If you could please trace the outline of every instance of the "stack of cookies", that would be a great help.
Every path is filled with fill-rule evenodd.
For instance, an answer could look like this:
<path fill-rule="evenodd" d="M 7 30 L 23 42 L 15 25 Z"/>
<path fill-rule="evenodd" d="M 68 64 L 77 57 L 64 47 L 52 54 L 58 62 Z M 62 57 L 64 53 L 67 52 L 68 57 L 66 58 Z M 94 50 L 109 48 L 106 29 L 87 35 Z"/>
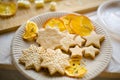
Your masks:
<path fill-rule="evenodd" d="M 83 57 L 88 58 L 94 59 L 97 54 L 99 54 L 100 44 L 104 39 L 104 36 L 102 35 L 97 34 L 93 31 L 89 36 L 85 36 L 81 37 L 81 36 L 75 34 L 71 34 L 66 31 L 61 32 L 59 29 L 55 28 L 47 27 L 39 30 L 38 35 L 36 42 L 41 46 L 39 47 L 38 47 L 32 44 L 29 48 L 22 51 L 24 53 L 20 56 L 19 61 L 19 62 L 25 65 L 25 69 L 33 69 L 38 72 L 39 70 L 40 72 L 41 67 L 43 68 L 47 68 L 49 71 L 51 76 L 57 72 L 63 75 L 65 75 L 65 72 L 68 76 L 77 77 L 83 77 L 86 72 L 87 72 L 86 67 L 85 69 L 82 65 L 82 68 L 77 68 L 80 67 L 80 62 L 80 61 Z M 75 70 L 73 70 L 70 74 L 70 68 L 74 68 L 72 67 L 76 65 L 76 63 L 77 61 L 79 64 L 78 63 Z M 79 72 L 75 73 L 74 71 L 76 70 Z M 75 64 L 75 65 L 71 64 L 71 62 Z M 81 69 L 82 71 L 84 73 L 81 73 Z"/>

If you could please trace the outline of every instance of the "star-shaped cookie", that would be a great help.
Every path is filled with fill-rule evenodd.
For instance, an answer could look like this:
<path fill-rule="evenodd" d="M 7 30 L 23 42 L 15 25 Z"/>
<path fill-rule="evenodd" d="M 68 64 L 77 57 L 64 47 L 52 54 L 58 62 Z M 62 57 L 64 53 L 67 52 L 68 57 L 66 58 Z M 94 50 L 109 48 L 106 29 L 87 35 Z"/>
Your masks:
<path fill-rule="evenodd" d="M 82 36 L 76 36 L 74 40 L 75 40 L 76 44 L 81 47 L 85 42 L 86 41 L 82 38 L 80 37 Z"/>
<path fill-rule="evenodd" d="M 100 50 L 99 52 L 99 49 L 92 47 L 94 46 L 88 46 L 90 47 L 86 47 L 82 50 L 84 50 L 84 57 L 89 58 L 90 58 L 94 59 L 97 54 L 99 54 Z"/>
<path fill-rule="evenodd" d="M 32 45 L 27 49 L 23 50 L 23 52 L 19 59 L 19 62 L 25 64 L 25 69 L 36 69 L 34 70 L 39 71 L 41 67 L 41 59 L 40 54 L 43 53 L 41 52 L 45 50 L 43 48 Z"/>
<path fill-rule="evenodd" d="M 75 36 L 76 35 L 70 34 L 67 33 L 65 37 L 60 40 L 61 48 L 62 49 L 67 52 L 68 52 L 70 46 L 74 46 L 76 44 L 74 40 L 73 40 Z"/>
<path fill-rule="evenodd" d="M 44 29 L 40 29 L 38 33 L 38 37 L 36 41 L 36 42 L 46 49 L 48 48 L 55 49 L 55 48 L 60 46 L 60 40 L 65 36 L 63 35 L 62 34 L 57 28 L 53 28 L 47 27 Z"/>
<path fill-rule="evenodd" d="M 49 71 L 51 75 L 52 75 L 57 72 L 58 72 L 63 75 L 65 72 L 65 68 L 69 66 L 70 66 L 69 61 L 69 56 L 68 55 L 63 53 L 60 49 L 53 50 L 51 49 L 47 49 L 47 52 L 45 54 L 41 54 L 41 56 L 43 60 L 42 64 L 41 62 L 41 67 L 46 68 L 48 68 Z"/>
<path fill-rule="evenodd" d="M 93 31 L 89 36 L 85 36 L 83 37 L 86 41 L 86 42 L 85 46 L 89 46 L 92 45 L 97 48 L 100 48 L 100 41 L 101 43 L 104 39 L 105 38 L 104 35 L 97 34 Z"/>
<path fill-rule="evenodd" d="M 73 47 L 75 48 L 70 48 L 71 54 L 71 58 L 77 58 L 81 59 L 82 57 L 83 52 L 82 48 L 80 48 L 77 46 Z"/>

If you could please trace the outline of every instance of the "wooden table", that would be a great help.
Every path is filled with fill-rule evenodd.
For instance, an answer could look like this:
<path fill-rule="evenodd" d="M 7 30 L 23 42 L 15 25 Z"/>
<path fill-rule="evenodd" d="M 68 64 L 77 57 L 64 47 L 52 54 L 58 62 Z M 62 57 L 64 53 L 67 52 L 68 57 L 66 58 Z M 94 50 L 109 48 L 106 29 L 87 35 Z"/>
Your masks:
<path fill-rule="evenodd" d="M 36 3 L 31 3 L 31 5 L 29 9 L 22 9 L 18 8 L 16 14 L 14 16 L 5 18 L 0 17 L 0 33 L 11 31 L 17 29 L 20 25 L 24 23 L 30 18 L 37 15 L 47 12 L 52 12 L 48 9 L 50 8 L 50 3 L 45 3 L 45 4 L 44 8 L 36 9 L 35 4 Z M 75 12 L 84 13 L 92 11 L 97 9 L 98 6 L 102 3 L 108 0 L 60 0 L 58 1 L 57 2 L 57 7 L 56 11 L 60 11 Z M 14 1 L 16 0 L 12 0 Z"/>

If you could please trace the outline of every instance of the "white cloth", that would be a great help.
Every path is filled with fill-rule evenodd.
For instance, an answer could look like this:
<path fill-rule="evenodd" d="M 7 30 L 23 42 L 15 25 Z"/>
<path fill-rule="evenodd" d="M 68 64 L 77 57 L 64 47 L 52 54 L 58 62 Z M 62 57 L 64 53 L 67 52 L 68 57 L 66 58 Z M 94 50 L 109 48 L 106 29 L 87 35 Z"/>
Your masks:
<path fill-rule="evenodd" d="M 11 64 L 11 49 L 10 51 L 11 43 L 12 39 L 15 32 L 14 30 L 13 32 L 3 33 L 5 34 L 0 34 L 0 64 Z"/>
<path fill-rule="evenodd" d="M 112 58 L 108 66 L 105 71 L 110 72 L 115 72 L 120 73 L 120 40 L 116 39 L 115 39 L 111 36 L 110 35 L 111 40 L 111 44 L 113 49 Z M 94 13 L 86 14 L 91 20 L 94 20 L 100 24 L 98 19 L 97 18 L 96 12 L 92 12 Z M 103 25 L 103 27 L 104 27 L 104 26 Z M 106 31 L 107 31 L 107 30 L 106 29 Z M 109 33 L 109 32 L 108 31 L 108 33 Z"/>
<path fill-rule="evenodd" d="M 15 31 L 11 32 L 5 33 L 4 34 L 0 34 L 0 64 L 7 64 L 12 65 L 11 60 L 11 52 L 10 51 L 12 50 L 10 50 L 12 38 L 13 38 Z M 120 41 L 118 41 L 114 39 L 111 37 L 111 43 L 113 48 L 112 59 L 105 71 L 110 72 L 115 72 L 120 73 Z M 97 20 L 96 12 L 92 12 L 94 13 L 86 14 L 89 18 L 93 20 Z"/>

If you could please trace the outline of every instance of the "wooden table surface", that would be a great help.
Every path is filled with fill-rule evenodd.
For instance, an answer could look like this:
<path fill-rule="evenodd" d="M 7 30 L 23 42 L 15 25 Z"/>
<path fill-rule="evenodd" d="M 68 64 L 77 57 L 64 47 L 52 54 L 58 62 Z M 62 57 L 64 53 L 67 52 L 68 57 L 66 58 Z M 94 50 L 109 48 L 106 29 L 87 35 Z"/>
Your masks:
<path fill-rule="evenodd" d="M 44 8 L 36 9 L 35 4 L 36 3 L 31 3 L 31 5 L 29 9 L 19 9 L 18 7 L 16 14 L 13 16 L 5 18 L 1 17 L 0 18 L 0 33 L 6 32 L 17 29 L 20 25 L 24 23 L 30 18 L 37 15 L 47 12 L 52 12 L 48 9 L 50 8 L 50 3 L 45 3 L 45 4 Z M 60 0 L 58 1 L 57 2 L 57 10 L 55 11 L 62 11 L 75 12 L 84 13 L 92 11 L 97 9 L 98 6 L 105 1 L 108 1 L 106 0 Z"/>

